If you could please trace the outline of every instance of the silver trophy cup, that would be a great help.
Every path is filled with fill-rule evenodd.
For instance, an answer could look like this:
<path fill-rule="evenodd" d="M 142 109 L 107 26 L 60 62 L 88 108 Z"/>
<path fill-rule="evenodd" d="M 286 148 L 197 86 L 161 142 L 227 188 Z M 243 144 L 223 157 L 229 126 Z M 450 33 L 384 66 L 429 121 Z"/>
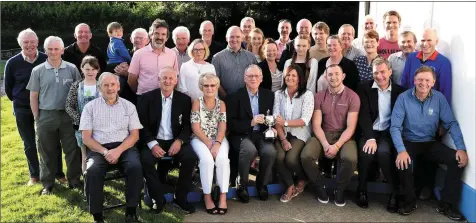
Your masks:
<path fill-rule="evenodd" d="M 266 115 L 264 121 L 266 126 L 267 125 L 269 127 L 268 129 L 264 131 L 264 134 L 265 140 L 274 140 L 276 137 L 276 135 L 272 128 L 273 125 L 274 127 L 276 120 L 276 118 L 272 115 Z M 269 111 L 268 112 L 269 114 Z"/>

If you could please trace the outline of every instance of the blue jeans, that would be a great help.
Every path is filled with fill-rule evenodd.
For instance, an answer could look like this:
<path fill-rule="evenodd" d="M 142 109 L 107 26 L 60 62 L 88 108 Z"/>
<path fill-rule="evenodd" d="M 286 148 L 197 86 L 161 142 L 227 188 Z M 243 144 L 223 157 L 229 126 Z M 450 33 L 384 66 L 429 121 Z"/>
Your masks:
<path fill-rule="evenodd" d="M 23 142 L 24 146 L 24 150 L 27 160 L 29 169 L 30 177 L 39 179 L 40 172 L 39 167 L 38 153 L 36 145 L 34 117 L 30 108 L 14 107 L 14 115 L 16 119 L 17 127 L 19 133 Z M 63 171 L 62 160 L 61 143 L 59 146 L 57 158 L 58 170 L 55 176 L 58 179 L 66 177 Z"/>

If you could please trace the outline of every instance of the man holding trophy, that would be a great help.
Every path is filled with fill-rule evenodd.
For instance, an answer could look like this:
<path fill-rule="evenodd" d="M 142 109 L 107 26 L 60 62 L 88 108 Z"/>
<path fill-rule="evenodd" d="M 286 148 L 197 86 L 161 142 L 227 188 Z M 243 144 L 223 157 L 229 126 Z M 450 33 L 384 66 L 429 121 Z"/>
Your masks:
<path fill-rule="evenodd" d="M 261 70 L 258 66 L 253 64 L 246 68 L 244 78 L 245 86 L 228 97 L 227 104 L 227 120 L 229 135 L 229 140 L 231 144 L 230 159 L 231 170 L 237 167 L 240 175 L 239 187 L 237 192 L 240 199 L 243 203 L 247 203 L 249 200 L 248 190 L 249 170 L 253 160 L 258 153 L 260 157 L 259 168 L 259 173 L 257 177 L 256 184 L 260 200 L 268 200 L 268 194 L 267 185 L 271 179 L 272 168 L 274 164 L 276 153 L 273 142 L 276 137 L 276 131 L 273 127 L 275 120 L 271 114 L 273 113 L 274 94 L 269 90 L 259 87 L 262 81 L 263 76 Z M 236 177 L 230 180 L 236 180 Z"/>

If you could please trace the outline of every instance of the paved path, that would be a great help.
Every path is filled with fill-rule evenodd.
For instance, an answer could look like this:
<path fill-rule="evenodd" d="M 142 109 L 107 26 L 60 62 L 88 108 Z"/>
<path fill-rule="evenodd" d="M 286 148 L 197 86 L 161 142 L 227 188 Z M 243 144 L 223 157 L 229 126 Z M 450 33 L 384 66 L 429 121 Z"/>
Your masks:
<path fill-rule="evenodd" d="M 379 194 L 369 194 L 370 204 L 369 202 L 370 209 L 360 209 L 354 202 L 348 199 L 353 198 L 355 193 L 351 192 L 346 194 L 347 199 L 347 203 L 345 207 L 337 207 L 332 201 L 327 204 L 320 204 L 314 197 L 312 193 L 306 191 L 288 203 L 281 203 L 278 196 L 271 195 L 268 201 L 261 201 L 254 197 L 250 198 L 250 203 L 244 204 L 236 200 L 229 200 L 228 205 L 229 209 L 227 214 L 223 216 L 206 214 L 203 203 L 196 203 L 197 212 L 191 215 L 185 216 L 184 222 L 318 222 L 388 222 L 449 222 L 451 220 L 439 214 L 432 208 L 436 205 L 436 201 L 423 202 L 419 201 L 418 205 L 418 209 L 408 216 L 404 216 L 388 213 L 385 208 L 388 196 Z"/>

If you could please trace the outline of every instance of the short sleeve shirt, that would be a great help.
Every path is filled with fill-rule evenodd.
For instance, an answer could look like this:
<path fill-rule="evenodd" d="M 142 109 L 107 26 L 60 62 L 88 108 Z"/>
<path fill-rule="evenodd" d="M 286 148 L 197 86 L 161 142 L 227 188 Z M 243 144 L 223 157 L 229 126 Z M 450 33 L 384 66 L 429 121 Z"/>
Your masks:
<path fill-rule="evenodd" d="M 386 39 L 385 38 L 381 38 L 379 41 L 379 45 L 378 46 L 377 51 L 379 55 L 386 59 L 392 54 L 400 51 L 401 50 L 398 45 L 398 41 L 394 42 L 389 41 Z"/>
<path fill-rule="evenodd" d="M 125 99 L 119 97 L 114 105 L 108 105 L 103 97 L 99 97 L 86 104 L 81 115 L 79 130 L 92 130 L 92 138 L 101 144 L 116 142 L 123 142 L 129 135 L 131 130 L 142 129 L 143 127 L 140 122 L 138 116 L 135 106 Z"/>
<path fill-rule="evenodd" d="M 359 112 L 360 106 L 360 100 L 358 96 L 355 92 L 348 88 L 344 86 L 344 88 L 339 92 L 335 94 L 332 94 L 329 89 L 319 92 L 315 95 L 314 102 L 314 110 L 321 110 L 322 114 L 322 129 L 326 132 L 340 132 L 345 130 L 347 126 L 347 117 L 349 112 Z"/>
<path fill-rule="evenodd" d="M 66 99 L 71 86 L 75 81 L 81 80 L 81 76 L 78 70 L 74 64 L 67 62 L 63 60 L 58 69 L 55 68 L 47 61 L 33 68 L 29 82 L 26 88 L 31 91 L 39 93 L 39 109 L 44 110 L 65 110 Z"/>
<path fill-rule="evenodd" d="M 172 50 L 164 46 L 163 52 L 158 55 L 154 52 L 150 44 L 147 46 L 142 48 L 135 52 L 132 58 L 129 68 L 128 72 L 135 75 L 138 75 L 138 81 L 137 94 L 139 95 L 159 88 L 159 81 L 158 79 L 160 70 L 165 67 L 172 67 L 178 73 L 179 71 L 176 53 Z"/>

